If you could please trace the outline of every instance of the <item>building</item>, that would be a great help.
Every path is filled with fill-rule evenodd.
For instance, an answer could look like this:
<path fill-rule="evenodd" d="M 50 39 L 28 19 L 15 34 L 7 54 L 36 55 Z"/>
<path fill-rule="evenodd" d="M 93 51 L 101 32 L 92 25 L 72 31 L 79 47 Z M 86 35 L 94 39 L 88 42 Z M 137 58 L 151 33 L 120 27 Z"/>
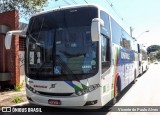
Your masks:
<path fill-rule="evenodd" d="M 20 30 L 24 29 L 27 25 L 23 23 L 19 23 L 19 15 L 18 11 L 14 10 L 11 11 L 7 11 L 7 12 L 0 13 L 0 86 L 7 85 L 17 85 L 23 82 L 24 80 L 25 73 L 24 72 L 24 58 L 25 42 L 25 38 L 19 39 L 19 36 L 13 36 L 13 39 L 11 45 L 11 49 L 6 51 L 4 43 L 5 41 L 5 36 L 8 31 L 15 30 Z M 20 37 L 22 37 L 21 35 Z"/>

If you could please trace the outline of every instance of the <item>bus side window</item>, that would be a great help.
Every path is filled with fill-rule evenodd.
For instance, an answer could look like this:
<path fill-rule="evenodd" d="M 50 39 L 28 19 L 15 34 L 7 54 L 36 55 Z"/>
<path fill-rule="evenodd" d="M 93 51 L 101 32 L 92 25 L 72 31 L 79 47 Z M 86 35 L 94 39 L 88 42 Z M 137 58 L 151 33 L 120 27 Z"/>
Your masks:
<path fill-rule="evenodd" d="M 110 66 L 111 63 L 110 59 L 111 61 L 110 56 L 111 58 L 110 54 L 111 56 L 110 51 L 110 39 L 107 37 L 103 35 L 101 35 L 101 60 L 102 68 L 102 72 L 103 74 L 106 70 L 107 72 L 107 70 Z"/>
<path fill-rule="evenodd" d="M 103 34 L 110 37 L 111 36 L 110 29 L 110 25 L 109 16 L 106 12 L 102 11 L 100 11 L 100 16 L 101 18 L 104 22 L 104 26 L 101 30 L 102 33 L 103 31 Z"/>

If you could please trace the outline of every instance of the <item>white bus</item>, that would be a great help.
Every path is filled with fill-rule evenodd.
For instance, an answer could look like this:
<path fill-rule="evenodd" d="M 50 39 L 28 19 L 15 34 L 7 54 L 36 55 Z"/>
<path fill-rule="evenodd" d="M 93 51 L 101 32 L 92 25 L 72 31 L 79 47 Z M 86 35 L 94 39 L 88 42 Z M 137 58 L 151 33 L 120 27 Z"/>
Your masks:
<path fill-rule="evenodd" d="M 149 62 L 148 58 L 147 51 L 146 47 L 142 44 L 138 44 L 138 48 L 139 60 L 139 74 L 141 75 L 148 70 L 149 66 Z"/>
<path fill-rule="evenodd" d="M 26 34 L 25 68 L 26 78 L 26 91 L 29 102 L 34 104 L 48 106 L 68 107 L 72 108 L 81 106 L 85 108 L 89 106 L 102 107 L 110 101 L 116 102 L 117 98 L 122 90 L 135 80 L 138 75 L 138 49 L 136 41 L 131 37 L 127 33 L 107 12 L 98 6 L 94 5 L 76 5 L 52 10 L 35 15 L 30 19 L 28 28 Z M 6 36 L 6 46 L 10 44 L 9 37 Z M 12 34 L 17 33 L 17 31 L 13 32 L 8 32 Z M 23 34 L 20 30 L 18 34 Z"/>

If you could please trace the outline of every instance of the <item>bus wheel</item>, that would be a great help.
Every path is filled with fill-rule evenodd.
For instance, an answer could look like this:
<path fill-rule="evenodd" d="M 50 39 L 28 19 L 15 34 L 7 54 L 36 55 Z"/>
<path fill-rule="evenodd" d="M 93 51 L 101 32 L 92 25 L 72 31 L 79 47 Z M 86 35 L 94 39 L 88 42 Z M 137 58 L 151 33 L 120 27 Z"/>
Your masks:
<path fill-rule="evenodd" d="M 134 79 L 132 83 L 135 84 L 136 82 L 136 70 L 134 73 Z"/>
<path fill-rule="evenodd" d="M 120 91 L 120 84 L 119 79 L 116 84 L 115 91 L 115 95 L 112 101 L 113 106 L 114 105 L 119 101 Z"/>
<path fill-rule="evenodd" d="M 148 68 L 146 65 L 146 70 L 147 72 Z"/>
<path fill-rule="evenodd" d="M 143 68 L 142 66 L 142 75 L 144 73 Z"/>

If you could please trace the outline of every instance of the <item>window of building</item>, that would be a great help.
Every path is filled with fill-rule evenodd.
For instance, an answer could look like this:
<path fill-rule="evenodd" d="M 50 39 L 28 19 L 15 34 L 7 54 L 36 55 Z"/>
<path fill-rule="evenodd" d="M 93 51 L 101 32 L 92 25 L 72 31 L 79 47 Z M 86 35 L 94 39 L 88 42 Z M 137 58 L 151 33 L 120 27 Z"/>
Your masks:
<path fill-rule="evenodd" d="M 22 37 L 20 37 L 19 40 L 19 50 L 21 51 L 25 51 L 26 42 L 26 38 Z"/>

